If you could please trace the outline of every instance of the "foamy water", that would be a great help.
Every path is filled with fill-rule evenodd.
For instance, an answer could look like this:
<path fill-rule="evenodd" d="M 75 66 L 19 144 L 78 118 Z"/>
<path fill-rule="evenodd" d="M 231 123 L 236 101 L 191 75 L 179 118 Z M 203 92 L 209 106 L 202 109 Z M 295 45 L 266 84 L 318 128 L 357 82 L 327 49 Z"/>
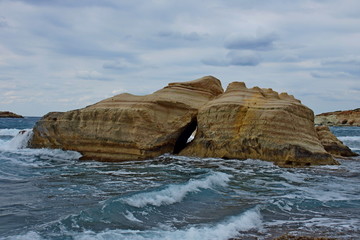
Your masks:
<path fill-rule="evenodd" d="M 26 143 L 31 135 L 31 125 L 36 119 L 30 119 L 26 125 L 23 121 L 17 129 L 14 122 L 9 123 L 9 128 L 0 129 L 0 239 L 142 239 L 187 239 L 192 240 L 221 239 L 225 240 L 236 237 L 243 239 L 270 239 L 285 233 L 336 237 L 340 239 L 358 239 L 360 235 L 360 189 L 358 185 L 360 181 L 360 157 L 349 160 L 339 160 L 342 165 L 292 169 L 280 168 L 269 162 L 251 159 L 245 160 L 207 158 L 203 159 L 169 155 L 138 162 L 105 163 L 92 161 L 78 161 L 81 155 L 77 152 L 48 149 L 27 149 Z M 360 128 L 331 128 L 343 141 L 352 143 L 354 149 L 360 142 Z"/>

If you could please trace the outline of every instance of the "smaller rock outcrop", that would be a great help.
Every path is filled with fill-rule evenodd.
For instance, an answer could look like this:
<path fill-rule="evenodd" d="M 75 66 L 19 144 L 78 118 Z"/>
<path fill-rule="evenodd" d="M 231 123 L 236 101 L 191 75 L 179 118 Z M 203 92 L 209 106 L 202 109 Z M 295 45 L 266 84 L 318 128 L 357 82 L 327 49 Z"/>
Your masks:
<path fill-rule="evenodd" d="M 358 154 L 354 152 L 352 152 L 350 148 L 343 144 L 330 130 L 328 126 L 317 126 L 316 129 L 319 139 L 321 143 L 324 147 L 326 151 L 333 155 L 335 157 L 347 157 L 358 156 Z"/>
<path fill-rule="evenodd" d="M 358 109 L 342 111 L 329 112 L 316 115 L 315 120 L 315 124 L 319 125 L 336 126 L 360 126 L 360 108 L 356 108 Z"/>
<path fill-rule="evenodd" d="M 281 166 L 291 167 L 330 164 L 337 164 L 330 154 L 325 151 L 318 138 L 314 126 L 314 115 L 312 111 L 292 96 L 285 93 L 279 94 L 271 89 L 262 89 L 258 87 L 248 89 L 243 82 L 234 82 L 229 85 L 225 93 L 210 101 L 200 108 L 197 118 L 198 126 L 194 140 L 179 154 L 191 156 L 243 159 L 251 158 L 271 161 Z"/>
<path fill-rule="evenodd" d="M 23 116 L 7 111 L 0 111 L 0 118 L 24 118 Z"/>

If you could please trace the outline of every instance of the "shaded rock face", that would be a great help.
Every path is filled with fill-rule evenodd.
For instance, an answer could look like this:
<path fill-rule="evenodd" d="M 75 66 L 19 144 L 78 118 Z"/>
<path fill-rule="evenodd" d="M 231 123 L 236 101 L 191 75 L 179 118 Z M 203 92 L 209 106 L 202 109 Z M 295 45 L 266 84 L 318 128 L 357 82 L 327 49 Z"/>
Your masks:
<path fill-rule="evenodd" d="M 144 96 L 137 96 L 129 94 L 121 94 L 82 109 L 62 113 L 54 112 L 46 115 L 34 126 L 34 134 L 29 147 L 38 148 L 58 148 L 78 151 L 83 154 L 83 159 L 91 159 L 105 161 L 139 160 L 154 157 L 166 153 L 178 152 L 185 146 L 187 138 L 196 127 L 196 116 L 199 108 L 218 95 L 223 93 L 221 82 L 216 78 L 209 76 L 194 81 L 179 83 L 171 83 L 166 87 L 152 94 Z"/>
<path fill-rule="evenodd" d="M 7 111 L 0 111 L 0 118 L 23 118 L 23 116 Z"/>
<path fill-rule="evenodd" d="M 257 87 L 249 89 L 242 82 L 234 82 L 229 85 L 225 93 L 210 101 L 199 110 L 197 121 L 198 125 L 195 139 L 179 154 L 191 156 L 210 157 L 244 159 L 251 158 L 272 161 L 281 166 L 304 166 L 328 164 L 337 164 L 330 154 L 325 151 L 318 138 L 314 126 L 314 113 L 293 97 L 285 93 L 279 94 L 271 89 L 261 89 Z"/>
<path fill-rule="evenodd" d="M 315 124 L 319 125 L 336 126 L 360 126 L 360 108 L 357 109 L 344 111 L 340 111 L 324 113 L 315 116 Z"/>
<path fill-rule="evenodd" d="M 322 145 L 324 146 L 325 150 L 331 154 L 336 157 L 347 157 L 358 156 L 358 154 L 351 151 L 351 149 L 345 145 L 330 131 L 329 127 L 325 126 L 317 126 L 316 129 L 319 139 Z"/>

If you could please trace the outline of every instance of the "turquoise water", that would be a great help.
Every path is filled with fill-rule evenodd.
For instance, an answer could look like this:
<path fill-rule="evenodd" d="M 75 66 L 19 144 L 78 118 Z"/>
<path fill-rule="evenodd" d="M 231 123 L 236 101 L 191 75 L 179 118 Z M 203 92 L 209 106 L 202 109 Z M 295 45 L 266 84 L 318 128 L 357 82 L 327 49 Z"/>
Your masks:
<path fill-rule="evenodd" d="M 24 119 L 0 119 L 0 239 L 202 239 L 229 239 L 233 237 L 244 239 L 270 239 L 285 233 L 337 237 L 341 239 L 360 239 L 360 158 L 349 160 L 340 160 L 341 166 L 327 166 L 296 169 L 279 168 L 271 163 L 258 160 L 228 160 L 212 158 L 203 159 L 166 155 L 140 162 L 103 163 L 92 161 L 79 161 L 80 154 L 76 152 L 45 149 L 26 149 L 26 141 L 31 135 L 31 131 L 18 135 L 19 129 L 30 129 L 39 118 L 28 118 Z M 360 127 L 343 127 L 330 129 L 343 141 L 360 154 Z"/>

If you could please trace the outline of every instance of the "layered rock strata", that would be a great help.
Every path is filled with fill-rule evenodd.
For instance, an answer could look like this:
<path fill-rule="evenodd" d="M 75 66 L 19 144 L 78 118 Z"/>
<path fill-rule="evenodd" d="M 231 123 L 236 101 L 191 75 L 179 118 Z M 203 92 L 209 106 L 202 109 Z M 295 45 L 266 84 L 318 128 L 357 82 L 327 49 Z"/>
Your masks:
<path fill-rule="evenodd" d="M 82 109 L 63 113 L 55 112 L 47 114 L 36 124 L 30 146 L 34 148 L 57 148 L 78 151 L 83 154 L 83 159 L 91 159 L 105 161 L 137 160 L 155 157 L 165 153 L 177 153 L 186 145 L 187 137 L 196 127 L 196 116 L 199 108 L 215 97 L 223 93 L 221 82 L 216 78 L 209 76 L 194 81 L 179 83 L 171 83 L 166 87 L 152 94 L 144 96 L 137 96 L 125 93 L 107 99 Z"/>
<path fill-rule="evenodd" d="M 56 148 L 78 151 L 83 154 L 83 159 L 106 161 L 140 160 L 155 157 L 165 153 L 172 153 L 191 156 L 244 159 L 251 158 L 272 161 L 281 166 L 306 166 L 322 164 L 337 164 L 330 154 L 326 152 L 319 140 L 314 127 L 314 113 L 293 97 L 285 93 L 279 94 L 271 89 L 247 88 L 244 83 L 236 82 L 230 84 L 224 94 L 220 80 L 209 76 L 192 81 L 181 83 L 171 83 L 166 87 L 152 94 L 144 96 L 137 96 L 129 94 L 121 94 L 82 109 L 62 113 L 54 112 L 46 115 L 34 126 L 34 135 L 30 142 L 30 147 L 39 148 Z M 194 139 L 191 143 L 187 144 L 188 137 L 197 129 Z"/>
<path fill-rule="evenodd" d="M 210 157 L 244 159 L 251 158 L 272 161 L 281 166 L 304 166 L 328 164 L 337 164 L 330 154 L 325 151 L 318 138 L 314 126 L 314 115 L 312 111 L 292 96 L 285 93 L 279 94 L 271 89 L 261 89 L 257 87 L 249 89 L 241 82 L 234 82 L 229 85 L 225 93 L 204 105 L 199 111 L 197 118 L 197 131 L 194 139 L 180 154 L 189 156 Z"/>
<path fill-rule="evenodd" d="M 358 109 L 343 111 L 329 112 L 320 114 L 315 117 L 315 124 L 319 125 L 336 126 L 360 126 L 360 108 L 356 108 Z"/>
<path fill-rule="evenodd" d="M 351 149 L 345 145 L 330 131 L 329 127 L 325 126 L 317 126 L 316 129 L 319 139 L 322 145 L 324 146 L 325 150 L 331 154 L 336 157 L 347 157 L 358 156 L 358 154 L 351 151 Z"/>
<path fill-rule="evenodd" d="M 7 111 L 0 111 L 0 118 L 24 118 L 23 116 Z"/>

